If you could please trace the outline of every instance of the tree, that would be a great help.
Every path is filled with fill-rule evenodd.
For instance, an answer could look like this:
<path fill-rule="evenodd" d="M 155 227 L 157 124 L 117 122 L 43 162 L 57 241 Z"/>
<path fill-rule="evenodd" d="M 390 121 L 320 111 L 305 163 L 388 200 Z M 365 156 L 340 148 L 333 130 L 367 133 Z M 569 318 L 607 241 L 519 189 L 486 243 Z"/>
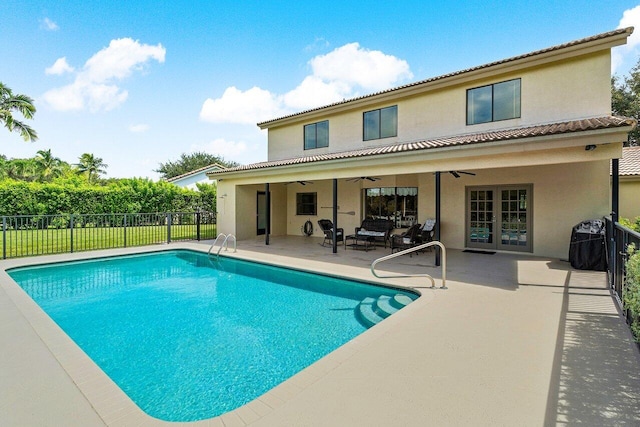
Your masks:
<path fill-rule="evenodd" d="M 94 182 L 100 177 L 98 176 L 106 173 L 105 168 L 109 166 L 104 163 L 102 158 L 96 157 L 92 154 L 88 153 L 85 153 L 80 156 L 79 161 L 80 162 L 75 165 L 78 169 L 78 173 L 86 175 L 88 182 Z"/>
<path fill-rule="evenodd" d="M 36 109 L 31 98 L 25 95 L 14 95 L 11 89 L 0 82 L 0 121 L 10 132 L 15 131 L 19 133 L 25 141 L 33 141 L 37 140 L 37 132 L 21 121 L 17 120 L 13 117 L 13 112 L 19 112 L 25 119 L 32 119 Z"/>
<path fill-rule="evenodd" d="M 630 117 L 640 122 L 640 59 L 637 64 L 631 69 L 630 74 L 621 81 L 616 75 L 611 78 L 612 113 L 615 115 Z M 624 145 L 630 145 L 632 146 L 640 144 L 640 128 L 637 127 L 629 133 L 628 142 Z"/>
<path fill-rule="evenodd" d="M 47 182 L 61 175 L 63 171 L 63 162 L 58 158 L 53 156 L 50 149 L 46 150 L 39 150 L 35 158 L 36 172 L 40 182 Z"/>
<path fill-rule="evenodd" d="M 179 159 L 175 161 L 171 161 L 164 163 L 160 163 L 160 167 L 154 171 L 161 173 L 163 179 L 169 179 L 210 165 L 216 163 L 225 167 L 231 167 L 238 166 L 239 163 L 232 161 L 226 161 L 221 157 L 203 152 L 196 152 L 192 153 L 183 153 Z"/>

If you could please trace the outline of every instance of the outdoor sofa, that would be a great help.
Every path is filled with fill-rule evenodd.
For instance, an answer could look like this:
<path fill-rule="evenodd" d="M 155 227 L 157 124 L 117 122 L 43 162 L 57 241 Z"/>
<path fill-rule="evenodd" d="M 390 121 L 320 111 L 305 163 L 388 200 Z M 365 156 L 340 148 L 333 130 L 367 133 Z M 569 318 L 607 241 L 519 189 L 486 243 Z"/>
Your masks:
<path fill-rule="evenodd" d="M 371 237 L 374 242 L 382 242 L 386 249 L 391 232 L 394 228 L 394 221 L 385 219 L 364 219 L 359 227 L 354 228 L 356 235 Z"/>

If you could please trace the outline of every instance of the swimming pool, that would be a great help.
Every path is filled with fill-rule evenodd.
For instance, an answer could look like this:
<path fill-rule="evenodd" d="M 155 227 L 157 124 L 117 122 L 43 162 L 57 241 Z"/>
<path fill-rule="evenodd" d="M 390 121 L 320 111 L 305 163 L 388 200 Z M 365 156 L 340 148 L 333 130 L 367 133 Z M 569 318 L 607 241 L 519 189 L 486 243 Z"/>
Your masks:
<path fill-rule="evenodd" d="M 374 300 L 388 301 L 399 295 L 406 300 L 416 299 L 416 295 L 394 289 L 226 258 L 213 263 L 206 254 L 184 250 L 15 269 L 7 272 L 138 406 L 150 415 L 168 421 L 194 421 L 213 417 L 234 409 L 254 399 L 364 331 L 369 324 L 360 311 Z"/>

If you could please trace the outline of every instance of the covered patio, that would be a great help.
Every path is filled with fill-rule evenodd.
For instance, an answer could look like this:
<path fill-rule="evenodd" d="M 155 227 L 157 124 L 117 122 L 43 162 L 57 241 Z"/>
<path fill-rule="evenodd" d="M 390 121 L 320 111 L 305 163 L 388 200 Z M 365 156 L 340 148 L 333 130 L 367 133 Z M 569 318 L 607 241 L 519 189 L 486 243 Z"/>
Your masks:
<path fill-rule="evenodd" d="M 380 247 L 368 252 L 340 247 L 335 255 L 330 247 L 321 247 L 322 237 L 272 236 L 268 247 L 261 238 L 239 240 L 237 252 L 224 255 L 415 289 L 423 295 L 419 299 L 251 403 L 217 418 L 192 424 L 205 426 L 366 425 L 563 425 L 567 424 L 610 425 L 640 424 L 640 355 L 606 285 L 605 273 L 572 270 L 566 261 L 519 254 L 483 254 L 447 250 L 447 289 L 431 289 L 425 278 L 375 279 L 368 268 L 373 260 L 391 252 Z M 2 325 L 12 325 L 0 329 L 4 351 L 0 353 L 3 396 L 0 417 L 5 425 L 170 425 L 146 416 L 71 343 L 59 337 L 60 332 L 38 316 L 2 272 Z M 402 256 L 379 266 L 382 271 L 433 274 L 439 287 L 440 268 L 434 266 L 433 251 L 411 257 Z M 37 262 L 114 254 L 110 251 L 38 258 Z M 189 248 L 206 252 L 211 242 L 171 244 L 161 249 Z M 3 268 L 34 261 L 21 259 L 1 262 Z M 155 247 L 120 252 L 159 250 Z"/>

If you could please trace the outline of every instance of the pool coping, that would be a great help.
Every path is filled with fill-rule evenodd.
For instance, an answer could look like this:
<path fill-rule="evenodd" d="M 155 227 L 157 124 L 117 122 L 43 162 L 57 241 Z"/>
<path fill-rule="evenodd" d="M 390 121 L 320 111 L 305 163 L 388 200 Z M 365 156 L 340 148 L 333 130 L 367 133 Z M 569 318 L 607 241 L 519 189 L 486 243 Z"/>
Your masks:
<path fill-rule="evenodd" d="M 176 423 L 157 419 L 147 414 L 134 403 L 66 334 L 10 277 L 6 271 L 15 268 L 118 256 L 170 251 L 185 249 L 206 253 L 208 248 L 202 244 L 188 243 L 174 243 L 169 245 L 109 250 L 45 256 L 34 258 L 22 258 L 3 260 L 0 269 L 0 286 L 32 328 L 104 424 L 111 426 L 129 426 L 133 425 L 158 426 L 176 425 Z M 255 259 L 255 254 L 239 250 L 235 253 L 224 253 L 225 256 L 287 268 L 354 280 L 413 292 L 421 295 L 413 303 L 323 357 L 319 360 L 252 401 L 234 410 L 210 419 L 182 423 L 191 426 L 243 426 L 252 423 L 269 414 L 309 387 L 384 335 L 389 329 L 406 320 L 413 312 L 429 302 L 432 290 L 422 290 L 384 280 L 372 280 L 354 271 L 354 275 L 327 273 L 326 263 L 306 259 L 303 264 L 295 265 L 290 258 L 273 256 L 269 261 Z"/>

